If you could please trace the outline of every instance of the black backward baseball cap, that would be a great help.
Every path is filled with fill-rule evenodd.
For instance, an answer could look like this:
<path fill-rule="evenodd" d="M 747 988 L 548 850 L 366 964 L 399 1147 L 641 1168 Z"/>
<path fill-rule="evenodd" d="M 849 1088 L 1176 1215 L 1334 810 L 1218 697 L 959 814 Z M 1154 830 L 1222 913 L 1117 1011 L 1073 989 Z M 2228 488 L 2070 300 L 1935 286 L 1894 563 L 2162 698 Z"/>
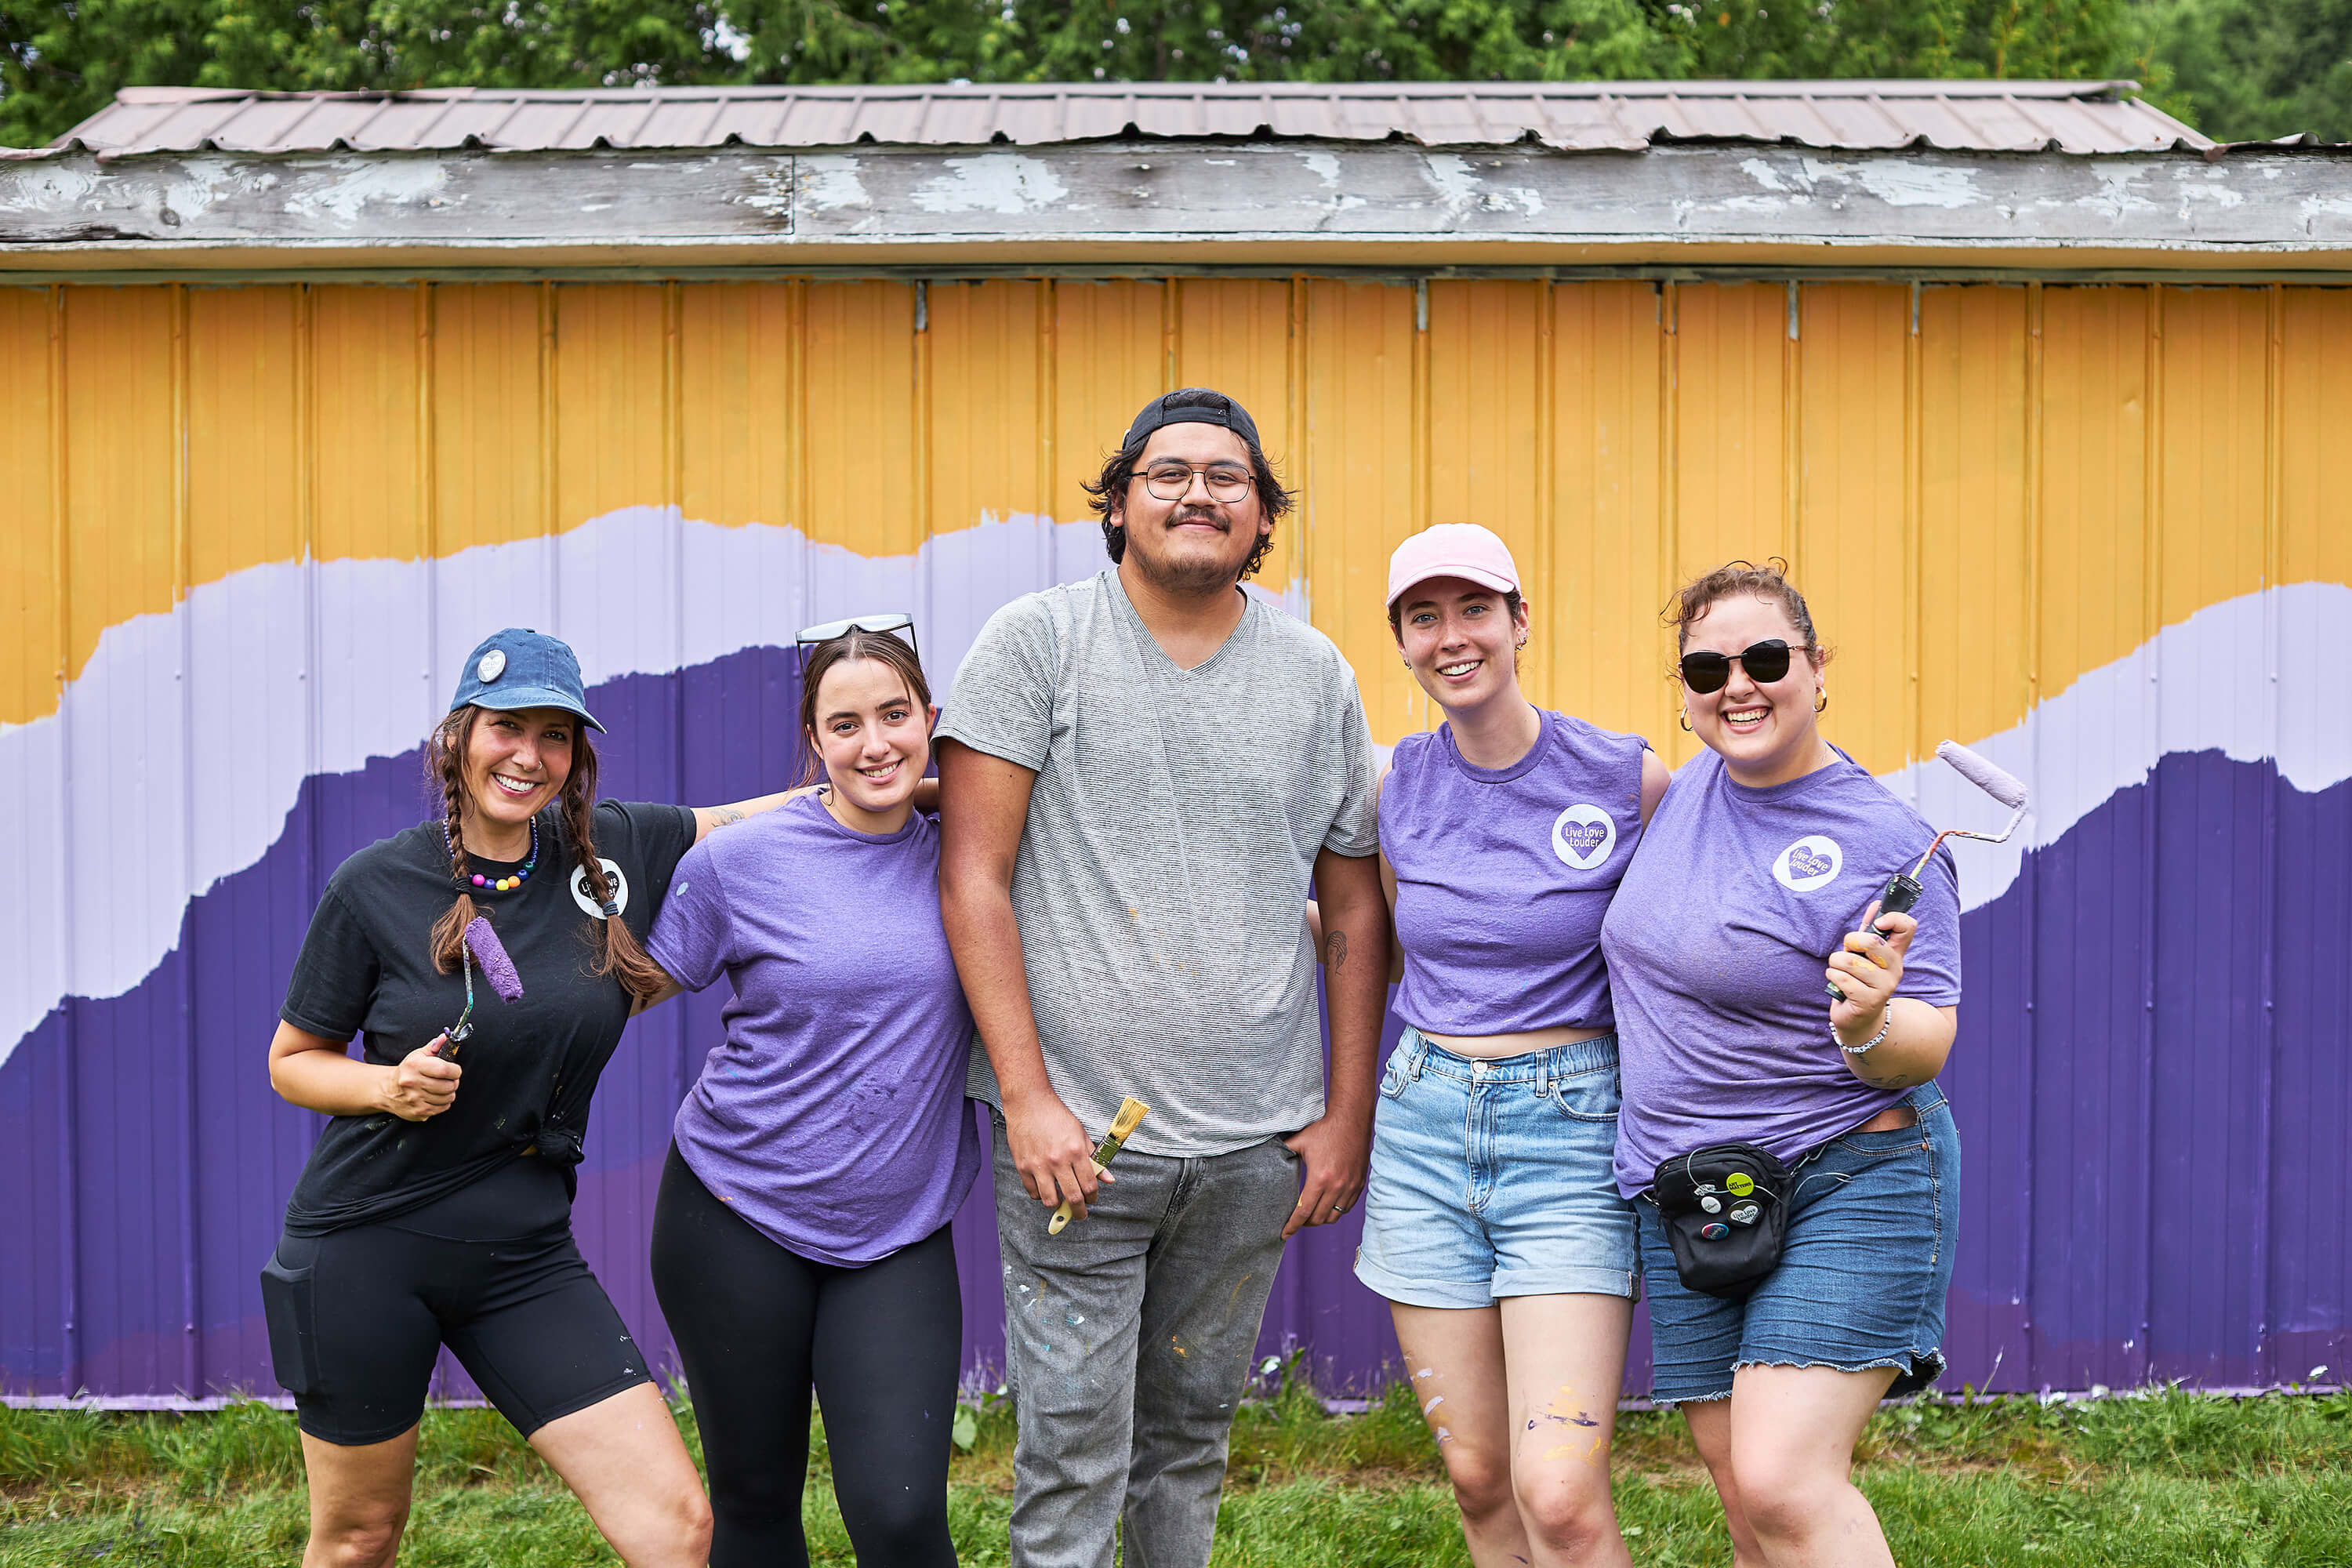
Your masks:
<path fill-rule="evenodd" d="M 1154 431 L 1167 426 L 1186 423 L 1203 423 L 1228 428 L 1241 437 L 1254 454 L 1263 448 L 1254 420 L 1242 405 L 1226 395 L 1206 388 L 1185 388 L 1158 396 L 1144 406 L 1129 427 L 1121 446 L 1121 451 L 1138 451 Z M 1202 401 L 1171 406 L 1171 399 L 1190 395 Z"/>

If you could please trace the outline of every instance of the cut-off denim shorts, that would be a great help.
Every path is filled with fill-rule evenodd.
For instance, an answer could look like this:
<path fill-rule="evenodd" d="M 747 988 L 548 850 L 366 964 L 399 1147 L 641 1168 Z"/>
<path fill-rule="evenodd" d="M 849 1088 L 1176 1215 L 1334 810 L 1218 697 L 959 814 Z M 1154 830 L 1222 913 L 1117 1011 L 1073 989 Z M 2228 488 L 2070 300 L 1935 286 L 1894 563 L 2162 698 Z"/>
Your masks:
<path fill-rule="evenodd" d="M 1919 1120 L 1914 1128 L 1843 1134 L 1806 1157 L 1797 1170 L 1781 1261 L 1746 1300 L 1725 1300 L 1683 1286 L 1655 1205 L 1645 1197 L 1635 1200 L 1653 1333 L 1654 1400 L 1662 1406 L 1729 1397 L 1736 1370 L 1749 1366 L 1830 1367 L 1849 1372 L 1892 1367 L 1897 1374 L 1887 1396 L 1902 1396 L 1928 1387 L 1943 1371 L 1942 1338 L 1959 1194 L 1960 1152 L 1954 1121 L 1938 1086 L 1929 1082 L 1906 1097 Z"/>
<path fill-rule="evenodd" d="M 1612 1172 L 1620 1102 L 1617 1040 L 1613 1034 L 1495 1061 L 1470 1059 L 1441 1047 L 1409 1026 L 1385 1069 L 1377 1110 L 1362 1239 L 1354 1269 L 1366 1287 L 1397 1303 L 1439 1309 L 1488 1308 L 1504 1297 L 1578 1293 L 1633 1297 L 1637 1284 L 1637 1229 L 1632 1205 L 1620 1196 Z"/>

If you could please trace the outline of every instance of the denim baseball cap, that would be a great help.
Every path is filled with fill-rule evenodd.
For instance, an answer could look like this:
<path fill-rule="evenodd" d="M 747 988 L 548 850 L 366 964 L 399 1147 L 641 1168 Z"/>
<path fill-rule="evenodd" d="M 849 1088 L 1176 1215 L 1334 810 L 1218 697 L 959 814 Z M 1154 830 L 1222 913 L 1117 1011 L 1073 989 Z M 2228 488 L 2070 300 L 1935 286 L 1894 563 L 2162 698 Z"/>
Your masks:
<path fill-rule="evenodd" d="M 603 732 L 604 727 L 586 710 L 580 664 L 569 645 L 558 638 L 526 628 L 507 627 L 480 642 L 466 663 L 450 706 L 452 710 L 469 705 L 510 711 L 536 708 L 556 708 L 573 712 L 591 728 Z"/>
<path fill-rule="evenodd" d="M 1131 424 L 1121 444 L 1121 451 L 1138 450 L 1157 428 L 1182 423 L 1203 423 L 1224 427 L 1240 436 L 1254 453 L 1262 447 L 1255 421 L 1242 405 L 1225 395 L 1205 388 L 1188 388 L 1157 397 L 1144 406 Z M 1182 394 L 1204 395 L 1215 401 L 1171 406 L 1169 400 Z"/>

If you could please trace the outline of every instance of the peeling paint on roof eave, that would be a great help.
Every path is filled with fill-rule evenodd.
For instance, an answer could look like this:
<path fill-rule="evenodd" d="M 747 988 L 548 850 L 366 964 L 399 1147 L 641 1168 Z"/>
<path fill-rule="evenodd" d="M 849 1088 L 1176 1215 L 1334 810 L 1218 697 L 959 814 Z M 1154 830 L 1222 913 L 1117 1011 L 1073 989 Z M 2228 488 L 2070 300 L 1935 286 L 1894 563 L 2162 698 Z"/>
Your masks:
<path fill-rule="evenodd" d="M 845 234 L 812 237 L 789 234 L 575 237 L 326 237 L 264 240 L 247 238 L 66 242 L 0 242 L 0 256 L 149 252 L 162 259 L 194 252 L 475 251 L 542 250 L 580 252 L 696 249 L 794 249 L 814 261 L 823 251 L 894 247 L 909 249 L 987 247 L 999 249 L 1129 247 L 1163 260 L 1171 239 L 1226 250 L 1235 247 L 1457 250 L 1465 247 L 1563 247 L 1620 251 L 1640 248 L 1738 250 L 1796 247 L 1820 251 L 1876 249 L 1935 252 L 2073 252 L 2231 256 L 2343 256 L 2352 265 L 2352 241 L 2161 239 L 2130 242 L 2030 237 L 1927 237 L 1905 235 L 1836 236 L 1801 232 L 1759 234 L 1666 231 L 1609 234 L 1564 230 L 1541 233 L 1462 234 L 1444 231 L 1383 234 L 1295 230 L 1226 230 L 1173 237 L 1160 231 L 1087 231 L 1042 235 L 976 231 Z"/>

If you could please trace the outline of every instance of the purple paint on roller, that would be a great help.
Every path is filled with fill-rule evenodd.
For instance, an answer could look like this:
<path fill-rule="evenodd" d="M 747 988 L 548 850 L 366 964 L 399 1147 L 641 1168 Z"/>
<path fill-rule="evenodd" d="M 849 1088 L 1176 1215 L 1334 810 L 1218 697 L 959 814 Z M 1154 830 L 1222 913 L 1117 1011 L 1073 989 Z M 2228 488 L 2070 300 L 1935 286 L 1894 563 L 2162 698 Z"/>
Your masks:
<path fill-rule="evenodd" d="M 515 967 L 487 916 L 477 916 L 464 929 L 464 941 L 481 965 L 484 977 L 504 1001 L 510 1003 L 520 1000 L 524 992 Z"/>
<path fill-rule="evenodd" d="M 2026 804 L 2028 789 L 2021 782 L 1967 748 L 1948 739 L 1939 742 L 1937 754 L 1969 781 L 2001 804 L 2013 809 L 2021 809 Z"/>

